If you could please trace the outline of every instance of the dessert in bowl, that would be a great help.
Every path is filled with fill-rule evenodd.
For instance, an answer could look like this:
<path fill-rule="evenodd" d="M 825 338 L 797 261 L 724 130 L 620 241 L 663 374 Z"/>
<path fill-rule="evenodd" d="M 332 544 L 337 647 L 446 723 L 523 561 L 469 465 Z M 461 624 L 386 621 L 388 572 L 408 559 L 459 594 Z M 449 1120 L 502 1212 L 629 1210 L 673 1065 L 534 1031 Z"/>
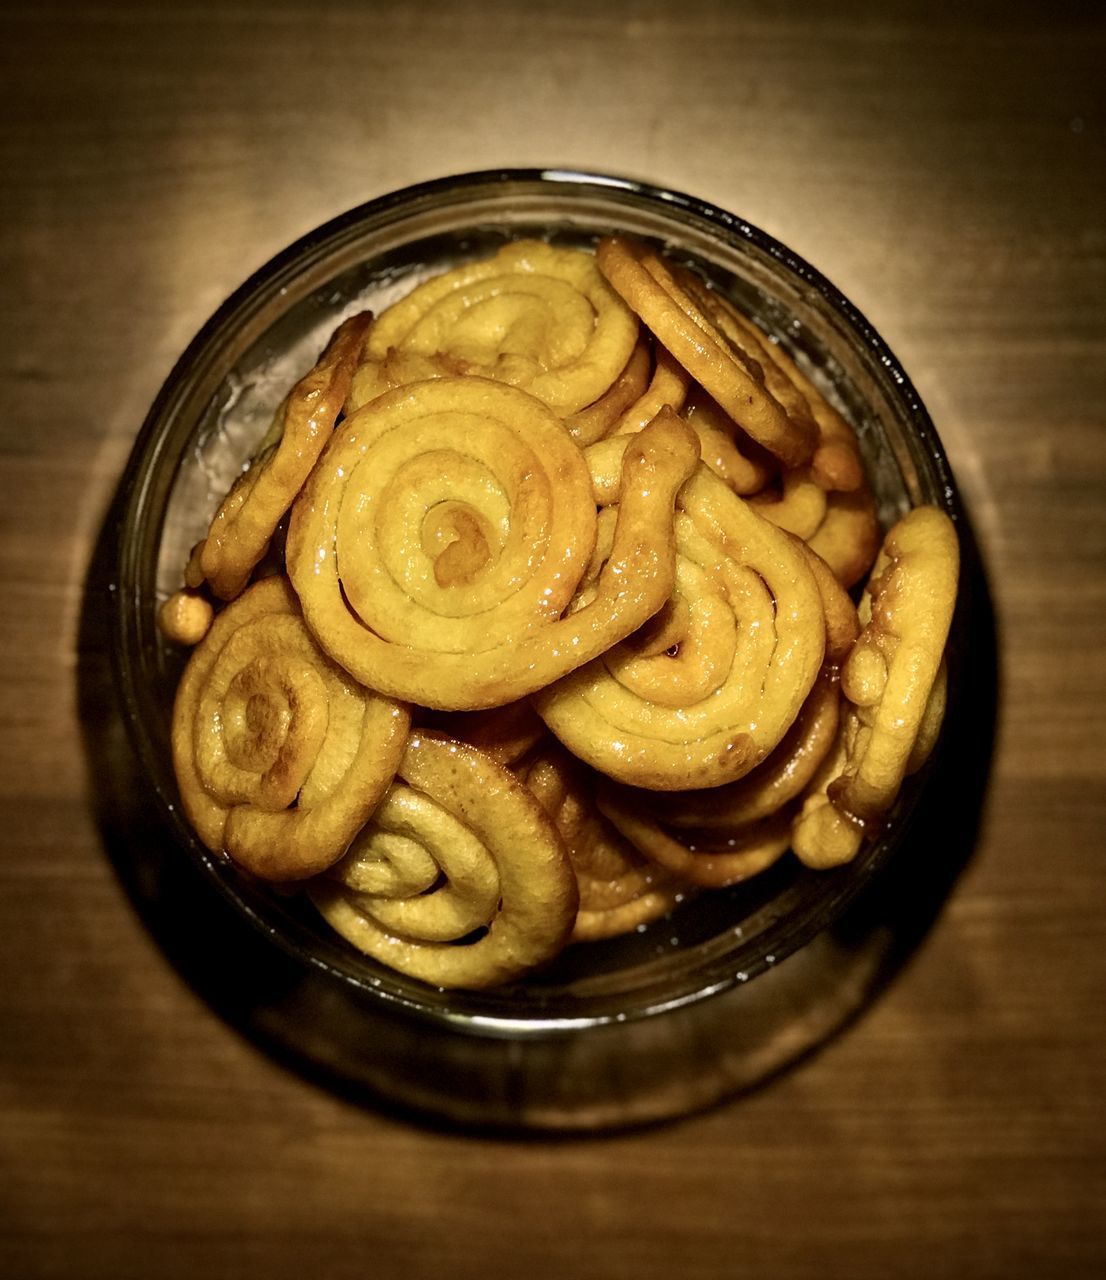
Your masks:
<path fill-rule="evenodd" d="M 956 654 L 944 655 L 956 599 L 956 494 L 936 433 L 904 374 L 869 324 L 809 265 L 763 234 L 703 202 L 606 176 L 547 171 L 466 175 L 410 189 L 355 210 L 296 243 L 241 287 L 195 339 L 157 400 L 132 456 L 118 567 L 117 664 L 126 720 L 181 851 L 364 1032 L 331 1065 L 396 1101 L 459 1120 L 588 1127 L 672 1115 L 759 1079 L 855 1010 L 879 952 L 839 948 L 834 927 L 895 855 L 924 796 Z"/>

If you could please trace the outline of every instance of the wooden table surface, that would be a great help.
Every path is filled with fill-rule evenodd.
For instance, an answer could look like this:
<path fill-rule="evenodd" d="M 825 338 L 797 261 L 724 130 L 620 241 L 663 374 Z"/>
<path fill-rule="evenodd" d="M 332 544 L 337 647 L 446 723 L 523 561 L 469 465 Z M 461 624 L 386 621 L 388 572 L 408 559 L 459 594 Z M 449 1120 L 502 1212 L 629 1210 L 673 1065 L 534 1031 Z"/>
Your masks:
<path fill-rule="evenodd" d="M 0 683 L 0 1275 L 15 1277 L 597 1277 L 1091 1277 L 1106 1269 L 1106 745 L 1106 27 L 1099 4 L 868 3 L 528 0 L 212 4 L 44 1 L 6 6 L 2 23 L 2 365 L 0 575 L 4 597 Z M 85 581 L 101 523 L 144 413 L 177 355 L 222 298 L 287 242 L 348 207 L 411 182 L 463 170 L 553 164 L 635 175 L 733 209 L 817 264 L 875 323 L 916 381 L 952 458 L 983 552 L 998 626 L 1001 705 L 979 837 L 935 924 L 897 979 L 848 1031 L 766 1087 L 708 1113 L 652 1130 L 586 1140 L 514 1140 L 437 1131 L 338 1095 L 272 1059 L 215 1013 L 144 923 L 97 819 L 86 746 L 96 706 L 79 690 L 104 657 L 80 632 Z"/>

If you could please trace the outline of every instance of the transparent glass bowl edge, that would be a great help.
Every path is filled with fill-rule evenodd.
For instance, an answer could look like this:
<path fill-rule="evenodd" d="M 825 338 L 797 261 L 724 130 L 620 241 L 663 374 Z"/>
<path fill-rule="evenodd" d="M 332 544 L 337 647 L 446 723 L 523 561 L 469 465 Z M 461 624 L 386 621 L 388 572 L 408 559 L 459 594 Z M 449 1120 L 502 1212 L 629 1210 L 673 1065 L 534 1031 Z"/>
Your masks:
<path fill-rule="evenodd" d="M 132 492 L 120 539 L 118 677 L 132 738 L 176 828 L 217 884 L 273 940 L 366 996 L 452 1027 L 490 1036 L 546 1035 L 615 1020 L 664 1013 L 750 980 L 806 943 L 830 922 L 895 849 L 893 836 L 865 854 L 863 864 L 774 930 L 758 948 L 735 948 L 721 936 L 694 956 L 664 958 L 659 978 L 617 1010 L 607 1001 L 575 1000 L 579 1014 L 567 1013 L 559 1001 L 528 1000 L 523 1017 L 511 1013 L 511 998 L 459 996 L 429 1000 L 417 987 L 344 962 L 340 949 L 318 949 L 313 938 L 292 938 L 195 840 L 181 821 L 142 685 L 166 677 L 163 652 L 150 653 L 152 619 L 168 563 L 180 565 L 179 547 L 167 556 L 148 536 L 172 503 L 178 461 L 214 423 L 227 415 L 227 372 L 281 347 L 281 327 L 294 322 L 305 350 L 351 305 L 364 298 L 357 288 L 393 284 L 385 259 L 413 241 L 455 234 L 459 226 L 505 237 L 556 226 L 565 234 L 592 237 L 601 229 L 621 230 L 659 240 L 680 256 L 710 265 L 711 272 L 763 294 L 760 319 L 775 330 L 834 395 L 847 388 L 845 411 L 861 417 L 862 440 L 882 471 L 884 518 L 920 500 L 937 502 L 956 516 L 955 488 L 928 415 L 898 363 L 862 316 L 816 271 L 775 241 L 720 210 L 642 184 L 596 175 L 506 171 L 429 183 L 344 215 L 275 258 L 225 304 L 186 352 L 152 410 L 126 476 Z M 895 817 L 904 822 L 924 783 L 912 783 Z M 304 325 L 304 309 L 318 308 L 318 325 Z M 261 424 L 266 408 L 260 395 L 256 422 Z M 803 316 L 798 331 L 787 317 Z"/>

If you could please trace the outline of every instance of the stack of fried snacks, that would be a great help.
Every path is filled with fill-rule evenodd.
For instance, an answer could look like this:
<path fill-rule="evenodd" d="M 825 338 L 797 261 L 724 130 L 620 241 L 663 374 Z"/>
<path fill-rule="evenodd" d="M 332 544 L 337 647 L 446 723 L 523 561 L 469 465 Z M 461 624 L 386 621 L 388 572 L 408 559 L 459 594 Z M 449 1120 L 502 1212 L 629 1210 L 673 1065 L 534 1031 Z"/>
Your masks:
<path fill-rule="evenodd" d="M 258 452 L 227 494 L 158 620 L 168 638 L 195 647 L 176 693 L 171 744 L 183 808 L 202 843 L 257 878 L 302 887 L 323 918 L 355 948 L 410 977 L 441 987 L 479 988 L 512 981 L 547 964 L 564 948 L 643 928 L 686 898 L 747 879 L 788 855 L 815 869 L 847 863 L 886 822 L 905 779 L 933 749 L 944 712 L 944 651 L 957 592 L 958 542 L 951 520 L 934 506 L 912 509 L 883 536 L 855 432 L 777 341 L 691 270 L 632 240 L 610 236 L 592 252 L 525 239 L 423 282 L 381 314 L 349 317 L 282 403 Z"/>

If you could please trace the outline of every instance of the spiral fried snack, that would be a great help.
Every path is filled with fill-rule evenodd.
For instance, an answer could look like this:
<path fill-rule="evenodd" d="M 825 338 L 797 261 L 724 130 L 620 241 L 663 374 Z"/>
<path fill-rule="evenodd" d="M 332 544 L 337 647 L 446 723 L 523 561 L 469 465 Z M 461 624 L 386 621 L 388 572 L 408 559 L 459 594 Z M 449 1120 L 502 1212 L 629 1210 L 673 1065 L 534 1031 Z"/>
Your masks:
<path fill-rule="evenodd" d="M 525 239 L 420 284 L 375 320 L 360 315 L 338 329 L 314 370 L 290 391 L 256 457 L 231 490 L 157 620 L 163 638 L 197 646 L 178 690 L 171 738 L 184 809 L 205 844 L 263 879 L 303 883 L 325 921 L 357 949 L 418 981 L 472 989 L 512 981 L 549 962 L 565 945 L 615 937 L 663 918 L 684 899 L 760 875 L 790 848 L 812 869 L 847 863 L 886 820 L 903 781 L 934 748 L 946 703 L 943 652 L 958 576 L 956 537 L 946 516 L 922 507 L 883 536 L 856 434 L 800 365 L 798 327 L 773 337 L 697 273 L 631 239 L 610 236 L 592 253 Z M 848 591 L 872 570 L 859 612 Z M 232 602 L 217 614 L 211 592 Z"/>
<path fill-rule="evenodd" d="M 888 532 L 860 605 L 863 630 L 841 674 L 842 692 L 858 709 L 863 724 L 870 730 L 840 784 L 831 791 L 834 804 L 863 819 L 886 811 L 897 794 L 921 726 L 927 704 L 938 677 L 956 598 L 959 567 L 959 548 L 955 529 L 949 517 L 933 506 L 915 507 Z"/>
<path fill-rule="evenodd" d="M 773 864 L 789 846 L 795 803 L 812 782 L 825 757 L 834 748 L 838 735 L 840 696 L 836 675 L 827 668 L 816 682 L 794 725 L 769 757 L 742 779 L 718 788 L 660 795 L 643 790 L 608 785 L 600 790 L 599 808 L 648 860 L 701 887 L 719 887 L 746 879 Z"/>
<path fill-rule="evenodd" d="M 718 786 L 744 776 L 772 751 L 794 721 L 815 680 L 825 652 L 826 627 L 818 585 L 802 550 L 790 537 L 760 517 L 703 465 L 679 491 L 675 524 L 677 557 L 675 590 L 664 611 L 640 633 L 534 697 L 534 705 L 551 730 L 573 753 L 616 781 L 666 792 Z"/>
<path fill-rule="evenodd" d="M 818 442 L 808 465 L 784 468 L 775 486 L 769 485 L 770 476 L 744 489 L 731 482 L 738 492 L 749 493 L 760 514 L 808 543 L 830 564 L 846 587 L 856 584 L 870 568 L 880 542 L 874 500 L 864 475 L 858 440 L 852 428 L 782 348 L 739 311 L 731 301 L 685 273 L 680 277 L 692 298 L 737 347 L 759 362 L 766 384 L 794 420 L 808 420 L 816 423 Z M 729 480 L 724 467 L 715 468 Z"/>
<path fill-rule="evenodd" d="M 323 448 L 342 409 L 372 316 L 366 311 L 341 323 L 314 367 L 292 389 L 281 406 L 257 459 L 236 481 L 216 513 L 199 551 L 199 567 L 216 595 L 227 601 L 240 593 L 266 551 L 278 525 L 302 487 Z"/>
<path fill-rule="evenodd" d="M 427 357 L 446 356 L 461 363 L 466 372 L 492 378 L 525 389 L 563 416 L 575 413 L 598 400 L 625 369 L 638 338 L 638 321 L 600 274 L 592 254 L 535 240 L 520 240 L 504 246 L 491 258 L 475 261 L 425 281 L 381 314 L 370 335 L 365 351 L 370 360 L 383 361 L 391 348 Z"/>
<path fill-rule="evenodd" d="M 579 889 L 579 907 L 570 942 L 583 942 L 618 936 L 666 914 L 685 896 L 686 888 L 660 868 L 643 859 L 602 814 L 595 803 L 595 774 L 551 740 L 526 761 L 519 773 L 555 823 L 568 851 Z"/>
<path fill-rule="evenodd" d="M 820 801 L 818 788 L 796 826 L 795 848 L 804 861 L 825 863 L 824 849 L 847 850 L 846 828 L 859 846 L 858 828 L 890 810 L 906 775 L 932 747 L 944 703 L 942 661 L 957 591 L 959 551 L 955 528 L 948 516 L 933 506 L 914 508 L 888 532 L 861 602 L 863 629 L 841 672 L 841 689 L 849 705 L 835 769 L 824 785 L 825 799 Z"/>
<path fill-rule="evenodd" d="M 360 687 L 320 652 L 303 623 L 296 599 L 285 579 L 273 577 L 256 582 L 221 613 L 189 661 L 177 691 L 172 721 L 172 752 L 183 808 L 201 840 L 214 852 L 226 852 L 235 863 L 267 881 L 300 880 L 320 872 L 339 859 L 390 784 L 404 747 L 410 718 L 406 707 Z"/>
<path fill-rule="evenodd" d="M 791 805 L 804 793 L 837 740 L 841 701 L 838 680 L 832 669 L 823 670 L 790 730 L 765 760 L 742 779 L 717 788 L 670 793 L 660 793 L 631 788 L 609 787 L 603 792 L 609 803 L 617 803 L 623 811 L 646 816 L 672 830 L 704 832 L 714 843 L 735 835 Z"/>
<path fill-rule="evenodd" d="M 587 464 L 558 418 L 527 392 L 482 378 L 464 377 L 417 383 L 371 402 L 340 427 L 293 510 L 286 551 L 287 566 L 310 628 L 326 651 L 364 685 L 439 710 L 483 709 L 522 698 L 595 657 L 631 633 L 662 606 L 671 589 L 674 566 L 672 507 L 675 493 L 698 459 L 693 436 L 677 419 L 643 432 L 625 450 L 618 521 L 610 560 L 588 605 L 564 616 L 594 546 L 596 511 Z"/>
<path fill-rule="evenodd" d="M 576 916 L 578 896 L 572 868 L 557 830 L 529 790 L 507 770 L 469 745 L 421 732 L 411 735 L 394 786 L 342 864 L 310 884 L 310 897 L 329 924 L 358 949 L 403 973 L 441 987 L 479 988 L 509 981 L 550 960 L 565 944 Z"/>
<path fill-rule="evenodd" d="M 852 491 L 861 485 L 864 473 L 856 436 L 850 425 L 801 371 L 785 350 L 747 317 L 726 297 L 709 288 L 685 271 L 680 277 L 682 285 L 699 307 L 733 343 L 759 364 L 767 387 L 794 421 L 814 424 L 819 440 L 810 462 L 810 477 L 824 490 Z"/>
<path fill-rule="evenodd" d="M 798 466 L 809 460 L 817 443 L 817 430 L 809 415 L 791 417 L 765 384 L 763 370 L 717 326 L 688 293 L 684 273 L 677 274 L 656 254 L 637 243 L 617 236 L 601 240 L 596 256 L 601 271 L 614 288 L 686 370 L 697 380 L 745 432 L 788 466 Z"/>

